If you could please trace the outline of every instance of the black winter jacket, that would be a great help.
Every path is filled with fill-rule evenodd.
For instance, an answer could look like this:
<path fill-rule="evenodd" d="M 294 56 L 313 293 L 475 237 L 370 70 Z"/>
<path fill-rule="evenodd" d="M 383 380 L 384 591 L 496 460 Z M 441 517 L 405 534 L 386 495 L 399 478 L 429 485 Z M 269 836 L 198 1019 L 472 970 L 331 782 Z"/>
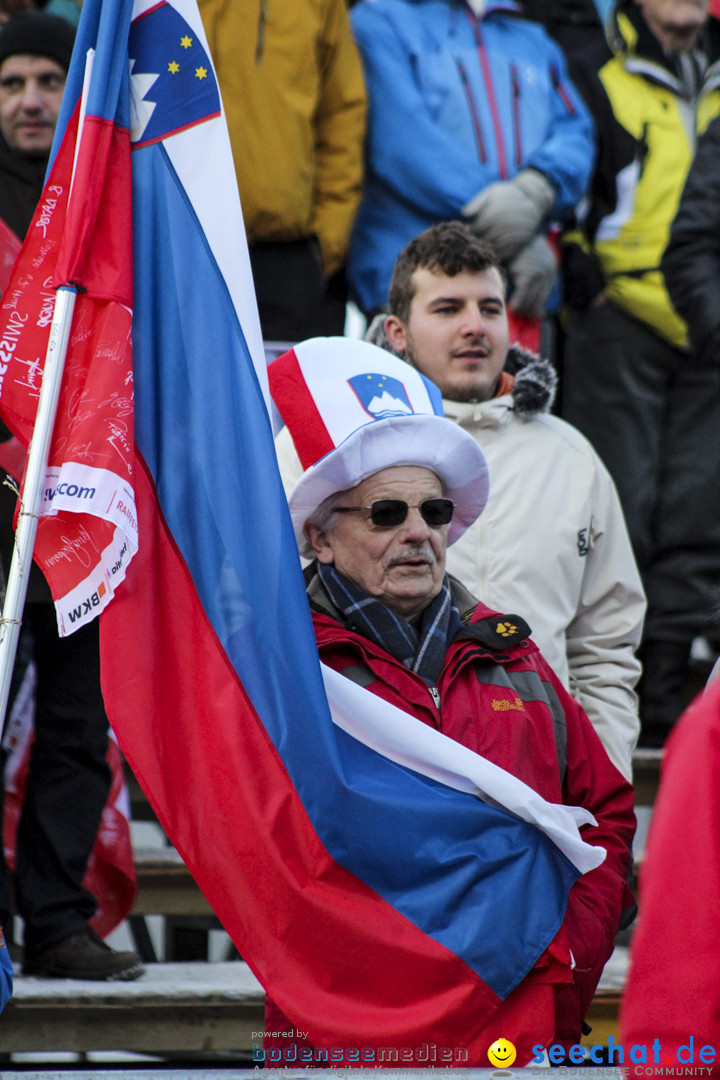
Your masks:
<path fill-rule="evenodd" d="M 671 228 L 670 239 L 662 260 L 662 268 L 667 288 L 674 306 L 687 322 L 691 347 L 699 360 L 720 363 L 720 211 L 720 116 L 711 123 L 699 142 L 695 158 L 688 174 L 676 217 Z"/>

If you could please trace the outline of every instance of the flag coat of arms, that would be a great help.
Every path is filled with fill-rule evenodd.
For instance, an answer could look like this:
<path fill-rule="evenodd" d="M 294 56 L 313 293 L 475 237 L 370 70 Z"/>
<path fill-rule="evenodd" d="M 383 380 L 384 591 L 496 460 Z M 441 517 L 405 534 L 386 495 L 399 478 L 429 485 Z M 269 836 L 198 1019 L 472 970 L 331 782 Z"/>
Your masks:
<path fill-rule="evenodd" d="M 342 687 L 320 668 L 294 537 L 275 459 L 262 346 L 222 103 L 195 0 L 85 0 L 46 192 L 2 304 L 3 362 L 0 406 L 16 434 L 28 439 L 55 286 L 80 287 L 51 457 L 37 552 L 56 597 L 64 631 L 100 610 L 103 690 L 113 730 L 165 829 L 252 970 L 282 1008 L 317 1046 L 415 1047 L 433 1043 L 466 1049 L 469 1063 L 485 1064 L 490 1021 L 506 1015 L 529 1046 L 552 1032 L 524 1030 L 512 993 L 522 984 L 569 978 L 553 947 L 572 883 L 605 853 L 581 842 L 571 808 L 544 806 L 528 821 L 476 792 L 497 790 L 494 769 L 466 751 L 435 731 L 430 748 L 415 750 L 418 723 L 357 687 Z M 424 888 L 402 890 L 403 865 Z M 481 853 L 491 848 L 504 853 L 488 867 Z M 527 793 L 515 782 L 518 810 Z"/>

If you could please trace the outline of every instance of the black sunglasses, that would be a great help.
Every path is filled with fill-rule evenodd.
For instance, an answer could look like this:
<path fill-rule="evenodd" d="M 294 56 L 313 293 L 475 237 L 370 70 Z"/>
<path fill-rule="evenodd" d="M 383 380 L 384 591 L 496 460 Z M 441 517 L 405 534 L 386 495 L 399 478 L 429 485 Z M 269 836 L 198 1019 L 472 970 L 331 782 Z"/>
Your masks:
<path fill-rule="evenodd" d="M 397 499 L 389 499 L 377 500 L 367 507 L 356 506 L 352 507 L 335 507 L 334 511 L 339 513 L 369 511 L 372 522 L 377 527 L 394 527 L 403 523 L 406 519 L 410 508 L 419 508 L 422 517 L 428 526 L 436 528 L 449 524 L 453 516 L 455 505 L 450 499 L 442 498 L 430 498 L 418 506 L 410 507 L 407 502 Z"/>

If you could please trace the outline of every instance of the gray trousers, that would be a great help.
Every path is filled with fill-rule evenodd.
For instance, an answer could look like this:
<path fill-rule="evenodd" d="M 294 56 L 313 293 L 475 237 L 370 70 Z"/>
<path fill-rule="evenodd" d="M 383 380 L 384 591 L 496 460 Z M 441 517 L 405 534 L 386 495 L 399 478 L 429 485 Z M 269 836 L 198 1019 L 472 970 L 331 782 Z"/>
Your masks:
<path fill-rule="evenodd" d="M 718 631 L 717 609 L 720 596 L 720 364 L 701 364 L 690 355 L 670 346 L 642 324 L 605 301 L 601 306 L 572 314 L 566 339 L 563 374 L 562 415 L 589 439 L 615 479 L 649 604 L 643 640 L 688 645 L 697 635 Z"/>

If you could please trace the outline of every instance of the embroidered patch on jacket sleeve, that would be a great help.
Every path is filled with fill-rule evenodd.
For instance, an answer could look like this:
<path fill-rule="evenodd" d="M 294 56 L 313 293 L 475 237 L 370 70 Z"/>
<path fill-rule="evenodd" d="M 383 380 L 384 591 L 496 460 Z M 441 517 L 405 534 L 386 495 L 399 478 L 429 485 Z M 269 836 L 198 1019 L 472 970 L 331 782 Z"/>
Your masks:
<path fill-rule="evenodd" d="M 530 636 L 531 630 L 528 624 L 522 617 L 512 614 L 490 616 L 467 625 L 457 637 L 468 638 L 473 638 L 492 650 L 506 649 L 510 646 L 516 645 Z"/>

